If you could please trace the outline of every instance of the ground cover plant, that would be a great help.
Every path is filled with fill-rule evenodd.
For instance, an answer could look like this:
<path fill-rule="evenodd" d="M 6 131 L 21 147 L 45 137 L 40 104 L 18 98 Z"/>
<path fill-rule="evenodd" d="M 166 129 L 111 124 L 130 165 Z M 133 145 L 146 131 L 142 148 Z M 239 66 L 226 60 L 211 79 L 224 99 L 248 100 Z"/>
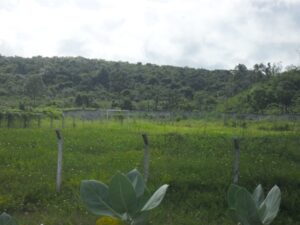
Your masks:
<path fill-rule="evenodd" d="M 103 220 L 109 219 L 119 224 L 130 225 L 143 225 L 148 224 L 149 216 L 149 211 L 157 207 L 163 199 L 166 193 L 168 186 L 167 184 L 163 185 L 151 196 L 147 187 L 146 186 L 144 179 L 138 170 L 134 169 L 125 175 L 119 172 L 112 177 L 109 186 L 99 181 L 91 180 L 84 180 L 81 182 L 80 195 L 87 208 L 94 214 L 101 217 L 96 221 L 103 225 L 106 223 Z"/>
<path fill-rule="evenodd" d="M 243 225 L 268 225 L 274 220 L 278 213 L 281 199 L 281 193 L 279 187 L 276 185 L 271 189 L 265 199 L 263 190 L 261 185 L 259 184 L 251 195 L 245 188 L 232 184 L 229 189 L 227 198 L 228 202 L 229 208 L 234 215 L 235 220 Z"/>
<path fill-rule="evenodd" d="M 14 218 L 12 217 L 8 214 L 4 212 L 5 213 L 1 213 L 0 216 L 0 225 L 15 225 L 17 224 Z"/>
<path fill-rule="evenodd" d="M 247 121 L 246 127 L 230 121 L 225 126 L 223 121 L 206 121 L 184 120 L 176 122 L 161 121 L 125 120 L 121 123 L 117 121 L 110 121 L 78 122 L 74 128 L 71 121 L 66 121 L 66 128 L 62 129 L 64 140 L 64 157 L 62 190 L 60 194 L 55 193 L 55 182 L 57 151 L 57 145 L 54 130 L 49 127 L 48 122 L 42 121 L 41 128 L 12 129 L 0 128 L 0 212 L 5 211 L 14 216 L 21 225 L 30 224 L 95 224 L 97 217 L 88 212 L 80 198 L 79 189 L 81 180 L 88 179 L 101 180 L 106 184 L 117 171 L 125 172 L 135 167 L 142 171 L 143 153 L 143 141 L 141 136 L 144 132 L 148 133 L 151 153 L 150 170 L 148 185 L 150 191 L 154 192 L 159 185 L 167 182 L 170 186 L 165 199 L 159 209 L 154 211 L 150 217 L 150 223 L 155 224 L 180 225 L 235 224 L 232 220 L 227 205 L 226 194 L 232 179 L 232 171 L 233 149 L 232 138 L 237 136 L 240 140 L 241 155 L 240 170 L 240 185 L 250 189 L 260 183 L 268 190 L 276 183 L 282 192 L 282 201 L 279 214 L 272 224 L 276 225 L 283 224 L 292 225 L 299 224 L 300 183 L 299 122 L 280 121 L 274 122 L 255 122 Z M 277 127 L 282 124 L 288 124 L 289 129 L 273 129 L 275 123 Z M 60 121 L 55 121 L 52 127 L 61 126 Z"/>

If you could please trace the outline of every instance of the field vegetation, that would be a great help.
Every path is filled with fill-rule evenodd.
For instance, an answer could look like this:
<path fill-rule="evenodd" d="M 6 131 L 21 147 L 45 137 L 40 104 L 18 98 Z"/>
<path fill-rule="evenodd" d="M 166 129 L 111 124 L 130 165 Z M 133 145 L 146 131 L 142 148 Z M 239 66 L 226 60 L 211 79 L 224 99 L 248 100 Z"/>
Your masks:
<path fill-rule="evenodd" d="M 299 145 L 300 123 L 296 121 L 241 121 L 229 120 L 225 121 L 193 120 L 163 121 L 127 119 L 121 120 L 77 121 L 75 127 L 71 119 L 65 121 L 65 128 L 61 129 L 64 140 L 63 184 L 61 193 L 56 193 L 55 186 L 57 155 L 57 143 L 54 128 L 63 125 L 56 119 L 51 130 L 48 120 L 43 120 L 40 127 L 18 128 L 0 128 L 0 212 L 5 211 L 14 216 L 20 224 L 71 225 L 95 224 L 97 217 L 87 212 L 79 196 L 80 181 L 86 179 L 95 179 L 108 183 L 111 177 L 118 171 L 125 173 L 136 167 L 143 172 L 143 144 L 142 133 L 148 133 L 151 155 L 149 180 L 147 185 L 152 192 L 163 183 L 171 185 L 161 206 L 151 213 L 151 224 L 182 225 L 201 225 L 234 224 L 230 216 L 226 199 L 227 190 L 232 182 L 233 152 L 233 137 L 239 138 L 241 155 L 239 184 L 252 191 L 260 183 L 267 191 L 276 184 L 282 191 L 282 201 L 279 214 L 272 224 L 298 225 L 300 220 L 300 158 Z"/>

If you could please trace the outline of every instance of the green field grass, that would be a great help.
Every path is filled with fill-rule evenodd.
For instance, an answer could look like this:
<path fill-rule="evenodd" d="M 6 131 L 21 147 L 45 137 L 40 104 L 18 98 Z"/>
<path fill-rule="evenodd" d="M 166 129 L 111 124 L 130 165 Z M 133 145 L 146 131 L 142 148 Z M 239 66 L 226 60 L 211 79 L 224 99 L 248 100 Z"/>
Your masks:
<path fill-rule="evenodd" d="M 127 172 L 135 167 L 142 171 L 143 153 L 143 142 L 141 134 L 145 132 L 149 135 L 151 155 L 149 187 L 153 190 L 163 183 L 169 183 L 170 187 L 162 205 L 151 213 L 151 220 L 153 225 L 202 225 L 233 224 L 227 209 L 226 192 L 232 180 L 233 148 L 232 139 L 237 136 L 240 140 L 241 156 L 241 169 L 240 184 L 250 189 L 254 189 L 260 182 L 266 190 L 277 184 L 282 191 L 282 199 L 281 210 L 273 224 L 300 225 L 300 122 L 279 121 L 275 122 L 249 122 L 238 123 L 230 120 L 225 127 L 222 121 L 184 120 L 176 122 L 136 120 L 130 119 L 122 121 L 99 121 L 89 122 L 77 121 L 74 128 L 71 120 L 66 121 L 65 127 L 62 131 L 64 138 L 64 156 L 62 193 L 56 195 L 55 184 L 57 153 L 57 145 L 54 129 L 49 128 L 49 121 L 42 121 L 41 128 L 15 129 L 0 128 L 0 211 L 6 211 L 15 217 L 21 225 L 36 224 L 52 225 L 81 224 L 95 224 L 96 217 L 87 212 L 79 198 L 79 187 L 81 179 L 95 179 L 108 182 L 116 171 Z M 54 121 L 53 128 L 61 126 L 61 121 Z"/>

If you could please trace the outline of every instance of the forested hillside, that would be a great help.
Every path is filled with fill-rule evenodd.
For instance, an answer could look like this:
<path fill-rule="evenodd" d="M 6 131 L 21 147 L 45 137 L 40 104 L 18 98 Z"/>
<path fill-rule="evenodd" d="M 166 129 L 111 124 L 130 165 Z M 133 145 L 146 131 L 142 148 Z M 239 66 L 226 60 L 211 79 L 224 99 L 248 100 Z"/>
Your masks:
<path fill-rule="evenodd" d="M 0 103 L 2 108 L 17 108 L 24 110 L 39 106 L 43 107 L 48 106 L 60 108 L 80 107 L 105 108 L 114 108 L 158 111 L 162 110 L 175 111 L 190 111 L 194 110 L 205 111 L 237 112 L 254 113 L 300 113 L 300 68 L 294 67 L 285 72 L 280 72 L 279 67 L 269 64 L 257 64 L 250 68 L 240 64 L 231 70 L 211 70 L 169 66 L 161 66 L 140 63 L 132 64 L 125 62 L 115 62 L 77 57 L 36 57 L 28 58 L 0 56 Z"/>

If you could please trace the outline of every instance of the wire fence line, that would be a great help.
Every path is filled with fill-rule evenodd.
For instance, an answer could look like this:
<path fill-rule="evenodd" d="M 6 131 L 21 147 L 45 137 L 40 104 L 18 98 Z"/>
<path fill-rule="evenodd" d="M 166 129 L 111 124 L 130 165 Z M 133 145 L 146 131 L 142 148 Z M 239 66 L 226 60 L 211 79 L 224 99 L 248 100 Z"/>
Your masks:
<path fill-rule="evenodd" d="M 105 119 L 116 118 L 121 117 L 128 118 L 163 119 L 185 119 L 189 118 L 194 119 L 226 119 L 226 118 L 246 120 L 300 120 L 300 114 L 288 114 L 274 115 L 254 114 L 238 113 L 234 112 L 226 113 L 215 112 L 187 111 L 173 111 L 175 112 L 167 111 L 144 111 L 126 110 L 104 109 L 77 109 L 75 110 L 67 110 L 63 112 L 65 117 L 74 117 L 88 120 Z"/>
<path fill-rule="evenodd" d="M 271 115 L 253 114 L 229 113 L 207 112 L 201 112 L 197 111 L 189 112 L 175 112 L 161 111 L 157 112 L 151 111 L 133 111 L 127 110 L 105 109 L 76 109 L 71 110 L 66 110 L 61 113 L 56 113 L 56 114 L 45 112 L 46 113 L 10 112 L 0 112 L 0 128 L 30 128 L 51 127 L 49 128 L 59 127 L 64 128 L 65 126 L 72 127 L 88 122 L 106 120 L 117 120 L 121 122 L 128 119 L 141 119 L 161 121 L 178 121 L 190 119 L 213 121 L 215 120 L 219 121 L 223 121 L 224 125 L 231 123 L 232 126 L 243 126 L 243 121 L 290 121 L 295 122 L 300 121 L 300 114 L 294 114 Z"/>

